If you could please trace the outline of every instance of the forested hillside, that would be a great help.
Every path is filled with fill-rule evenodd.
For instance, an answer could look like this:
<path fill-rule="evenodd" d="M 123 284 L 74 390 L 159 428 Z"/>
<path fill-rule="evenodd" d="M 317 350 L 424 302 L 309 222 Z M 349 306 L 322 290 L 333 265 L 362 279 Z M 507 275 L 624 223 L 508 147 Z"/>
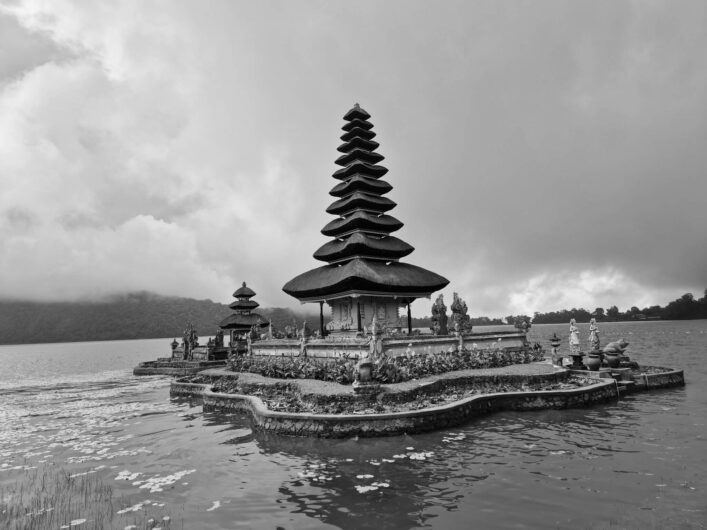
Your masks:
<path fill-rule="evenodd" d="M 142 292 L 117 296 L 98 302 L 60 302 L 46 303 L 19 301 L 0 301 L 0 344 L 106 340 L 170 337 L 180 337 L 188 321 L 192 321 L 200 336 L 213 335 L 220 320 L 232 312 L 227 305 L 205 300 L 161 296 L 150 293 Z M 281 328 L 295 320 L 299 326 L 305 317 L 313 328 L 318 325 L 318 314 L 300 312 L 279 308 L 259 308 L 255 311 L 265 318 L 272 318 L 274 326 Z"/>

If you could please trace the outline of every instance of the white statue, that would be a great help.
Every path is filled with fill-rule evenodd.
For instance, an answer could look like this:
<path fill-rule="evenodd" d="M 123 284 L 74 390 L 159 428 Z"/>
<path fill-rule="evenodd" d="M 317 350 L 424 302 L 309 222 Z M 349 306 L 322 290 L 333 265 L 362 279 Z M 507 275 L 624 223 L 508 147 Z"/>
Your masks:
<path fill-rule="evenodd" d="M 569 338 L 570 352 L 571 354 L 575 354 L 579 353 L 579 347 L 580 343 L 579 338 L 579 329 L 577 328 L 575 319 L 571 319 L 570 324 L 570 330 L 569 328 L 570 334 Z"/>
<path fill-rule="evenodd" d="M 600 349 L 599 331 L 596 322 L 595 318 L 591 318 L 590 322 L 589 333 L 589 339 L 591 351 L 595 351 Z"/>

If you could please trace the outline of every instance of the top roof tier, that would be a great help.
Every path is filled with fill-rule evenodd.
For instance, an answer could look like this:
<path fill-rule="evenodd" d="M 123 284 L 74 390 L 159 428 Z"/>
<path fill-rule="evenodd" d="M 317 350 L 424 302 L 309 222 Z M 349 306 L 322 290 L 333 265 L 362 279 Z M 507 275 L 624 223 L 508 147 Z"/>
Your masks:
<path fill-rule="evenodd" d="M 257 294 L 253 290 L 246 286 L 246 282 L 243 282 L 241 287 L 234 292 L 232 296 L 235 298 L 243 298 L 248 299 L 253 297 Z"/>

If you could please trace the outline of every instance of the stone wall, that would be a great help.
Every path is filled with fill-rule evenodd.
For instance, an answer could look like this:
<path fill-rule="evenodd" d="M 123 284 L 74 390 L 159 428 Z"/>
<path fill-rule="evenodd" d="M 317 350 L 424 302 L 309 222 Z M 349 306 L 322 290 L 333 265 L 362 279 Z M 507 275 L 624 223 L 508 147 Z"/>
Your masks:
<path fill-rule="evenodd" d="M 648 370 L 648 372 L 638 373 L 632 373 L 621 379 L 633 381 L 635 385 L 626 389 L 627 392 L 667 388 L 681 386 L 685 386 L 684 374 L 683 370 L 677 370 L 657 368 L 664 371 L 652 372 L 650 367 L 637 365 L 631 369 L 638 370 Z M 599 371 L 571 370 L 572 374 L 595 378 L 603 378 L 611 376 L 611 372 Z"/>
<path fill-rule="evenodd" d="M 673 371 L 658 373 L 644 373 L 637 377 L 636 378 L 636 383 L 641 385 L 646 389 L 653 389 L 666 388 L 685 385 L 683 370 L 673 370 Z"/>
<path fill-rule="evenodd" d="M 417 353 L 439 353 L 462 347 L 469 349 L 495 349 L 499 348 L 506 349 L 519 349 L 524 347 L 526 336 L 523 332 L 506 332 L 504 333 L 478 333 L 464 334 L 461 338 L 452 335 L 444 336 L 425 335 L 406 337 L 387 337 L 382 339 L 382 349 L 388 355 L 402 355 L 410 348 Z"/>
<path fill-rule="evenodd" d="M 344 415 L 328 414 L 296 414 L 270 411 L 259 398 L 245 395 L 214 393 L 207 389 L 207 385 L 198 385 L 187 383 L 173 383 L 172 394 L 202 395 L 205 410 L 241 411 L 250 414 L 255 429 L 280 434 L 327 437 L 378 436 L 415 433 L 456 426 L 474 417 L 496 411 L 509 410 L 538 410 L 552 408 L 584 407 L 609 400 L 617 399 L 618 391 L 613 381 L 600 381 L 593 385 L 577 389 L 529 392 L 517 392 L 477 395 L 452 403 L 420 410 L 393 413 Z"/>
<path fill-rule="evenodd" d="M 142 362 L 133 370 L 133 374 L 138 376 L 147 375 L 161 375 L 182 376 L 194 374 L 200 371 L 211 368 L 221 367 L 225 365 L 225 361 L 180 361 L 159 360 L 155 361 L 150 361 Z"/>

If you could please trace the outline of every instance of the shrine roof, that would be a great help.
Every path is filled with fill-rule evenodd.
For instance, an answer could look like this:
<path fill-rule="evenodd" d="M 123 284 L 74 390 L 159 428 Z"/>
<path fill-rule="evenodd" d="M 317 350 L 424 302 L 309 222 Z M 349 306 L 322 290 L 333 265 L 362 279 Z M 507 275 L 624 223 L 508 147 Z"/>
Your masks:
<path fill-rule="evenodd" d="M 344 115 L 343 119 L 349 121 L 356 119 L 368 120 L 371 117 L 369 113 L 364 110 L 358 103 L 355 103 L 353 107 Z"/>
<path fill-rule="evenodd" d="M 320 232 L 326 236 L 338 237 L 348 232 L 355 230 L 359 230 L 384 233 L 388 234 L 402 228 L 403 223 L 394 217 L 386 214 L 381 215 L 377 215 L 364 211 L 356 211 L 347 217 L 334 219 L 325 226 Z"/>
<path fill-rule="evenodd" d="M 337 179 L 344 180 L 353 175 L 359 174 L 375 178 L 381 177 L 387 173 L 388 169 L 383 166 L 372 164 L 365 162 L 359 161 L 352 163 L 345 167 L 334 172 L 332 176 Z"/>
<path fill-rule="evenodd" d="M 315 259 L 329 262 L 355 256 L 366 256 L 381 259 L 398 259 L 408 255 L 414 251 L 413 247 L 400 239 L 393 236 L 386 236 L 382 238 L 376 237 L 360 232 L 355 232 L 342 241 L 336 239 L 321 246 L 314 254 Z"/>
<path fill-rule="evenodd" d="M 397 262 L 387 262 L 355 258 L 343 264 L 337 265 L 328 265 L 311 270 L 299 275 L 285 284 L 283 291 L 302 301 L 333 298 L 348 294 L 366 294 L 390 296 L 424 297 L 446 286 L 449 282 L 446 278 L 418 266 Z"/>
<path fill-rule="evenodd" d="M 379 147 L 379 143 L 375 141 L 358 136 L 355 136 L 349 141 L 343 143 L 337 147 L 337 151 L 344 153 L 347 153 L 356 148 L 363 149 L 370 151 L 373 151 Z"/>
<path fill-rule="evenodd" d="M 238 298 L 238 297 L 242 297 L 249 298 L 255 296 L 256 294 L 253 290 L 246 286 L 246 282 L 243 282 L 241 287 L 236 290 L 233 294 L 232 296 Z"/>
<path fill-rule="evenodd" d="M 389 183 L 383 180 L 371 178 L 364 175 L 354 175 L 345 181 L 339 183 L 330 190 L 329 194 L 336 197 L 344 197 L 356 191 L 365 191 L 370 193 L 374 193 L 378 195 L 383 195 L 394 189 Z"/>
<path fill-rule="evenodd" d="M 254 313 L 246 314 L 241 314 L 235 313 L 223 319 L 219 324 L 219 328 L 226 329 L 245 330 L 250 329 L 253 325 L 257 325 L 261 327 L 266 326 L 268 323 L 259 315 Z"/>
<path fill-rule="evenodd" d="M 346 166 L 355 162 L 362 162 L 371 164 L 375 164 L 385 159 L 384 156 L 376 152 L 361 148 L 356 148 L 344 154 L 343 154 L 335 160 L 335 164 L 342 166 Z"/>
<path fill-rule="evenodd" d="M 371 210 L 380 213 L 387 212 L 395 207 L 396 203 L 388 198 L 357 191 L 350 195 L 334 202 L 326 209 L 327 213 L 338 215 L 357 209 L 362 209 Z"/>
<path fill-rule="evenodd" d="M 353 139 L 357 138 L 361 138 L 365 139 L 370 140 L 376 136 L 376 133 L 371 130 L 356 127 L 341 135 L 340 139 L 345 142 L 353 141 Z"/>
<path fill-rule="evenodd" d="M 236 300 L 229 304 L 229 308 L 236 310 L 251 310 L 259 307 L 259 303 L 258 303 L 253 300 Z"/>

